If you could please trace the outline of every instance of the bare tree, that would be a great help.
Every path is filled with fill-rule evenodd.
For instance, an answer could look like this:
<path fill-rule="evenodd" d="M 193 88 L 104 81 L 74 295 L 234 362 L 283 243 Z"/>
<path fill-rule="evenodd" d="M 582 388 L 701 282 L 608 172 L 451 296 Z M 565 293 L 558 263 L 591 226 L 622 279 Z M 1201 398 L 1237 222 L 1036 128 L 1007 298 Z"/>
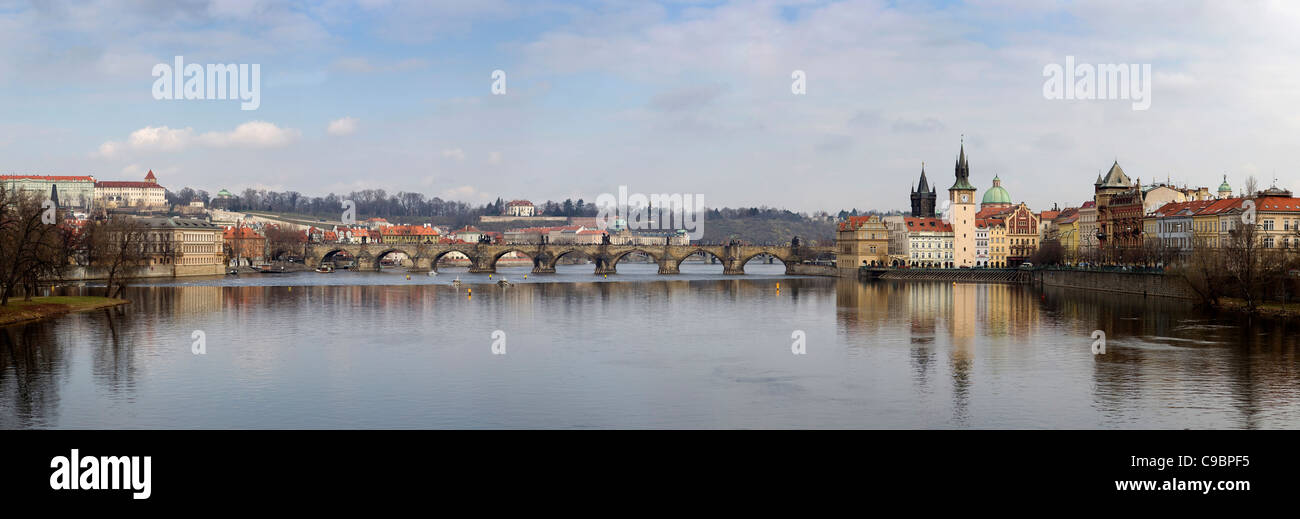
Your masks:
<path fill-rule="evenodd" d="M 1217 307 L 1226 287 L 1224 278 L 1227 271 L 1224 250 L 1208 246 L 1199 240 L 1192 241 L 1193 249 L 1186 261 L 1179 264 L 1174 271 L 1182 274 L 1190 287 L 1200 298 L 1203 304 L 1212 307 Z"/>
<path fill-rule="evenodd" d="M 45 205 L 45 199 L 28 192 L 6 190 L 0 186 L 0 305 L 6 305 L 20 285 L 24 290 L 24 298 L 29 301 L 41 280 L 61 277 L 67 265 L 68 251 L 65 229 L 59 224 L 61 220 L 55 207 Z"/>
<path fill-rule="evenodd" d="M 1230 232 L 1224 251 L 1226 262 L 1226 272 L 1232 280 L 1236 290 L 1245 302 L 1248 311 L 1255 312 L 1260 303 L 1270 292 L 1270 288 L 1285 275 L 1284 259 L 1277 249 L 1265 244 L 1263 235 L 1256 224 L 1244 224 Z"/>
<path fill-rule="evenodd" d="M 82 247 L 85 252 L 84 261 L 86 266 L 95 266 L 105 269 L 107 275 L 105 297 L 118 297 L 123 292 L 135 269 L 144 264 L 151 253 L 166 254 L 169 250 L 170 244 L 162 242 L 148 243 L 148 228 L 138 221 L 125 215 L 114 215 L 108 219 L 89 224 L 83 236 Z"/>

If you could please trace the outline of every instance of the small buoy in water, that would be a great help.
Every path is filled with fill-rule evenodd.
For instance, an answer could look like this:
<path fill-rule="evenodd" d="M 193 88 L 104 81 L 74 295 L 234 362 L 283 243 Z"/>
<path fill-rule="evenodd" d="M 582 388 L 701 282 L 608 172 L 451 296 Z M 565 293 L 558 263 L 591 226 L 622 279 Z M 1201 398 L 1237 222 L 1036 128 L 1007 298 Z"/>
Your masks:
<path fill-rule="evenodd" d="M 467 289 L 467 293 L 470 294 L 472 294 L 472 288 L 468 288 L 470 289 Z"/>
<path fill-rule="evenodd" d="M 779 292 L 780 288 L 780 283 L 778 282 L 777 281 L 776 286 L 776 287 Z"/>
<path fill-rule="evenodd" d="M 527 275 L 524 275 L 524 279 L 527 279 Z"/>
<path fill-rule="evenodd" d="M 410 280 L 411 278 L 409 274 L 408 273 L 405 277 L 406 280 Z"/>
<path fill-rule="evenodd" d="M 493 278 L 492 277 L 492 274 L 489 274 L 489 279 Z"/>

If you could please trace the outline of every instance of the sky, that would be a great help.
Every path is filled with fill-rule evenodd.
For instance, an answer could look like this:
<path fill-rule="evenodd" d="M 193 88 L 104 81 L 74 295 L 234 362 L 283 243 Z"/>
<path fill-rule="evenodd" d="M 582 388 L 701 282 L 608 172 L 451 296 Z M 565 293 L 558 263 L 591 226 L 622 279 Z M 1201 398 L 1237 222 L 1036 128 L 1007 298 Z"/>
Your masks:
<path fill-rule="evenodd" d="M 1117 160 L 1130 177 L 1217 188 L 1225 175 L 1235 190 L 1254 175 L 1262 186 L 1300 187 L 1294 152 L 1300 124 L 1300 1 L 1110 1 L 991 0 L 953 1 L 605 1 L 565 2 L 494 0 L 230 1 L 172 0 L 37 2 L 0 1 L 0 171 L 135 180 L 151 169 L 167 188 L 291 190 L 314 196 L 370 188 L 480 203 L 497 199 L 563 200 L 616 192 L 702 194 L 709 207 L 768 206 L 795 210 L 904 209 L 924 162 L 929 180 L 943 190 L 953 183 L 953 164 L 964 137 L 973 182 L 983 193 L 996 173 L 1012 197 L 1035 208 L 1076 206 L 1091 197 L 1095 178 Z M 260 106 L 242 111 L 239 101 L 154 99 L 154 66 L 179 57 L 196 64 L 259 64 Z M 1137 110 L 1125 99 L 1050 99 L 1044 95 L 1045 68 L 1068 58 L 1079 64 L 1142 64 L 1151 67 L 1149 109 Z M 505 95 L 493 94 L 495 70 L 505 72 Z M 803 71 L 804 93 L 793 93 L 794 71 Z"/>

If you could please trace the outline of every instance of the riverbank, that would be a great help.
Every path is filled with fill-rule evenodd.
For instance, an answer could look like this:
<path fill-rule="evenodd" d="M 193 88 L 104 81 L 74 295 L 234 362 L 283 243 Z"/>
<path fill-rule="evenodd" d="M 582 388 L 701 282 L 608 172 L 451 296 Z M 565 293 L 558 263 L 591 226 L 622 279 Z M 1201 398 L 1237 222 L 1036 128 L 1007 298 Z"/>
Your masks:
<path fill-rule="evenodd" d="M 1277 302 L 1268 302 L 1258 303 L 1254 315 L 1277 319 L 1300 319 L 1300 301 L 1284 304 Z M 1224 297 L 1219 300 L 1218 310 L 1246 315 L 1250 314 L 1244 299 Z"/>
<path fill-rule="evenodd" d="M 6 326 L 61 315 L 72 312 L 78 312 L 110 307 L 129 303 L 129 300 L 94 296 L 53 296 L 34 298 L 30 301 L 24 301 L 20 298 L 10 299 L 7 305 L 0 306 L 0 326 Z"/>

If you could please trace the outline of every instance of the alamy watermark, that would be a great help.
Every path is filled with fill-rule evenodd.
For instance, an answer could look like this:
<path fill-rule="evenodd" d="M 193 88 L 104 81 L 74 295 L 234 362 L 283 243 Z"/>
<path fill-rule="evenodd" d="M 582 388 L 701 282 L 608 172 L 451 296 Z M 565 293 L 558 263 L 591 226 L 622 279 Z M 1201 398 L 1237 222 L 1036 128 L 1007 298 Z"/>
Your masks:
<path fill-rule="evenodd" d="M 597 224 L 600 229 L 618 229 L 624 227 L 633 230 L 685 230 L 692 241 L 703 238 L 704 228 L 704 194 L 654 194 L 628 193 L 627 186 L 619 186 L 617 196 L 606 192 L 597 196 L 596 203 L 598 209 Z"/>
<path fill-rule="evenodd" d="M 241 110 L 257 110 L 260 106 L 260 64 L 185 64 L 182 56 L 175 56 L 174 66 L 166 63 L 156 64 L 152 70 L 152 75 L 157 78 L 152 86 L 152 96 L 157 100 L 239 100 Z"/>
<path fill-rule="evenodd" d="M 1046 99 L 1057 100 L 1063 99 L 1074 100 L 1132 100 L 1132 109 L 1136 111 L 1149 109 L 1151 102 L 1151 64 L 1075 64 L 1075 56 L 1066 56 L 1064 66 L 1055 63 L 1046 65 L 1043 70 L 1043 76 L 1047 78 L 1043 86 L 1043 94 Z"/>

